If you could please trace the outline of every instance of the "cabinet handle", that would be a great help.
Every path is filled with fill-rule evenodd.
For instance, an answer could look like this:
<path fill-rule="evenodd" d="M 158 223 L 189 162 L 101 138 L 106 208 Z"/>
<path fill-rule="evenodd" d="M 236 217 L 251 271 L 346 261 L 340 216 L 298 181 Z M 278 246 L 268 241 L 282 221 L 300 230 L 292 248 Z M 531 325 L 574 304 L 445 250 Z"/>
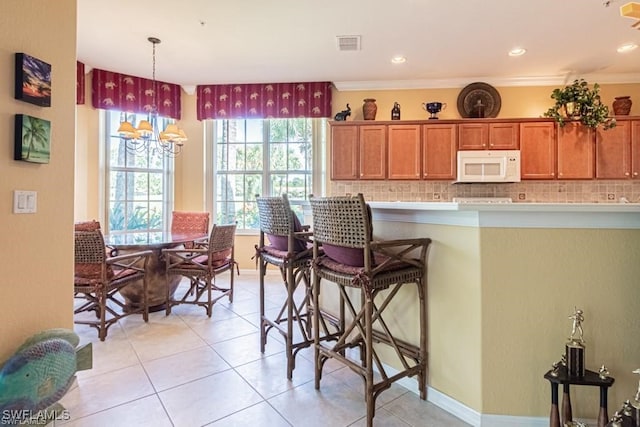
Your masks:
<path fill-rule="evenodd" d="M 638 176 L 638 172 L 634 172 L 633 174 L 634 176 Z"/>
<path fill-rule="evenodd" d="M 551 172 L 553 173 L 550 173 L 550 176 L 555 176 L 555 173 Z"/>
<path fill-rule="evenodd" d="M 492 144 L 491 142 L 490 146 L 494 146 L 493 142 Z"/>
<path fill-rule="evenodd" d="M 630 176 L 630 173 L 629 172 L 625 172 L 625 176 Z"/>

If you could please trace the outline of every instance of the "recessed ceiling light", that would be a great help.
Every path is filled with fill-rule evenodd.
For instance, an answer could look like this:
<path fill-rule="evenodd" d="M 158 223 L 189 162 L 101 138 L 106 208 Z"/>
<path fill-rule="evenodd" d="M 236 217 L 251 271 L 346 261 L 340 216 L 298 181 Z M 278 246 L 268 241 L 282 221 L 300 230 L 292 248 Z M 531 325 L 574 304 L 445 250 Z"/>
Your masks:
<path fill-rule="evenodd" d="M 630 52 L 638 47 L 638 45 L 634 43 L 626 43 L 622 45 L 621 45 L 617 48 L 617 52 L 622 53 Z"/>
<path fill-rule="evenodd" d="M 402 56 L 396 56 L 391 59 L 392 64 L 393 63 L 396 64 L 400 64 L 406 62 L 406 57 Z"/>
<path fill-rule="evenodd" d="M 515 48 L 510 51 L 509 52 L 509 56 L 520 56 L 526 53 L 526 49 L 519 47 L 517 48 Z"/>

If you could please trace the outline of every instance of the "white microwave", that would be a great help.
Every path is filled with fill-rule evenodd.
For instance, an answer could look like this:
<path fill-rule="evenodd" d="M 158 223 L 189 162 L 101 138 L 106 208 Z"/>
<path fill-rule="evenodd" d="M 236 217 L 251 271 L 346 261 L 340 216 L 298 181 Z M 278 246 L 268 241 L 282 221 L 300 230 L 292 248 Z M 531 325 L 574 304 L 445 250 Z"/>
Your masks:
<path fill-rule="evenodd" d="M 488 183 L 511 182 L 520 182 L 520 150 L 463 150 L 457 152 L 457 183 Z"/>

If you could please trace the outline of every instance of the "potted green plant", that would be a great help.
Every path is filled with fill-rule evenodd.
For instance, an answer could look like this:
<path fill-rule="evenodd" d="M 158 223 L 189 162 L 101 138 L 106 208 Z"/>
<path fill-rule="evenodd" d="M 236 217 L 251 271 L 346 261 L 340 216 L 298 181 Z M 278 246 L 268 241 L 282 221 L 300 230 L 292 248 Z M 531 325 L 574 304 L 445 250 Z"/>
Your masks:
<path fill-rule="evenodd" d="M 616 126 L 616 122 L 614 118 L 609 117 L 609 109 L 606 105 L 602 104 L 599 92 L 599 86 L 596 82 L 591 89 L 585 79 L 577 79 L 570 85 L 568 85 L 561 89 L 557 88 L 552 91 L 551 98 L 555 101 L 555 105 L 548 109 L 544 114 L 545 117 L 549 117 L 555 119 L 562 128 L 568 121 L 578 121 L 588 127 L 595 129 L 601 125 L 606 130 Z"/>

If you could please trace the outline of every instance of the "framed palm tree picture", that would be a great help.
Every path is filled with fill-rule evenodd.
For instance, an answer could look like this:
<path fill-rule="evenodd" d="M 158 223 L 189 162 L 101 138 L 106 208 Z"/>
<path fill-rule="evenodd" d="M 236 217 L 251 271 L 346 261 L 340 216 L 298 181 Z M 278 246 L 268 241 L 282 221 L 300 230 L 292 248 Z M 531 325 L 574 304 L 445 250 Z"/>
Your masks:
<path fill-rule="evenodd" d="M 19 160 L 36 163 L 49 163 L 50 159 L 50 148 L 51 122 L 47 120 L 42 119 L 23 114 L 16 114 L 15 119 L 15 150 L 14 159 Z"/>

